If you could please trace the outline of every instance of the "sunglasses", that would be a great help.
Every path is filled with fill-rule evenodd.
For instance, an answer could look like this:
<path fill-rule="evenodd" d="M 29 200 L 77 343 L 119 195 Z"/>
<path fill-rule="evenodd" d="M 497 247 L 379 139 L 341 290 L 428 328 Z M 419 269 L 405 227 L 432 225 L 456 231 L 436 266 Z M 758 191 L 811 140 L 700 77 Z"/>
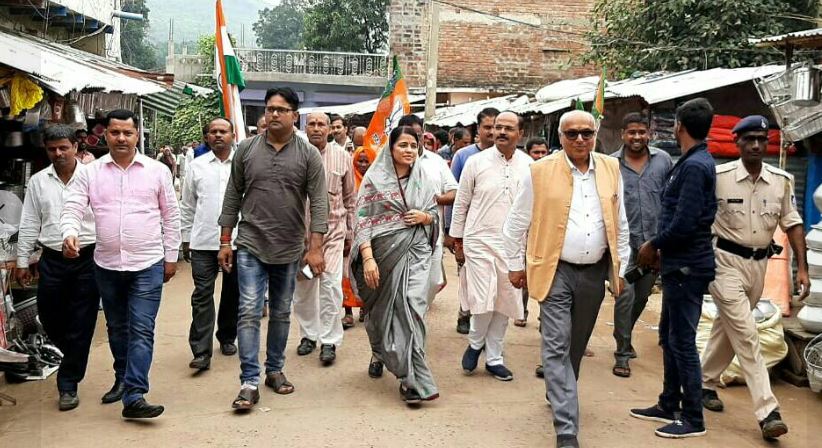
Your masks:
<path fill-rule="evenodd" d="M 577 140 L 578 136 L 582 136 L 583 140 L 591 140 L 596 133 L 594 130 L 586 129 L 588 130 L 573 130 L 563 131 L 562 134 L 567 138 L 571 140 Z"/>

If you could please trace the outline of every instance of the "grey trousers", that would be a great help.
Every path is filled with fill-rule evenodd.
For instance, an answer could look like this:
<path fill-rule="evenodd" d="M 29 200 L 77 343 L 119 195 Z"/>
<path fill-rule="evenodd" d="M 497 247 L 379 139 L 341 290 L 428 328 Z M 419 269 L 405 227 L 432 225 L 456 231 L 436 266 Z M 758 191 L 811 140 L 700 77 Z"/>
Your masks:
<path fill-rule="evenodd" d="M 616 342 L 616 349 L 614 354 L 616 361 L 627 361 L 634 351 L 632 344 L 632 333 L 636 323 L 646 306 L 647 302 L 657 278 L 657 274 L 649 272 L 632 284 L 625 283 L 625 287 L 621 295 L 616 299 L 614 307 L 614 330 L 613 335 Z M 626 272 L 633 270 L 636 266 L 636 258 L 638 251 L 632 247 L 630 260 Z"/>
<path fill-rule="evenodd" d="M 542 338 L 542 359 L 545 372 L 545 381 L 547 393 L 553 411 L 555 431 L 557 435 L 577 435 L 579 431 L 579 405 L 577 391 L 577 381 L 584 352 L 594 328 L 598 314 L 605 292 L 605 282 L 608 270 L 608 255 L 601 260 L 592 265 L 576 265 L 560 261 L 550 290 L 547 297 L 540 305 L 541 334 Z"/>

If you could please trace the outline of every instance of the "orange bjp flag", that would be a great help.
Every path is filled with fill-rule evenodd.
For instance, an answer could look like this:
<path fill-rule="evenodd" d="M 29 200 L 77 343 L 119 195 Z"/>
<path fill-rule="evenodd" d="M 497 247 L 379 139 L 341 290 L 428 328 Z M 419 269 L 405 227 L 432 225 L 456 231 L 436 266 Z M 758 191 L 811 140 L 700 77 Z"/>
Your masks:
<path fill-rule="evenodd" d="M 381 97 L 376 110 L 366 131 L 363 146 L 376 153 L 387 144 L 389 134 L 398 124 L 401 117 L 410 113 L 410 105 L 407 86 L 395 54 L 392 64 L 392 74 Z"/>

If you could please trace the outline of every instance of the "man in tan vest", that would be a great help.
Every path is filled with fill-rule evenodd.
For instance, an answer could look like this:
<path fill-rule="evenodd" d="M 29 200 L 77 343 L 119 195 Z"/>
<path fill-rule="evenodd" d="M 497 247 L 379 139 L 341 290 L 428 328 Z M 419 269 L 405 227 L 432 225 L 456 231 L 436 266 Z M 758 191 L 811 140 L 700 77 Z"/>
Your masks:
<path fill-rule="evenodd" d="M 596 321 L 600 306 L 605 294 L 605 281 L 609 280 L 612 292 L 618 296 L 623 288 L 624 271 L 630 255 L 628 223 L 623 200 L 621 176 L 618 159 L 592 152 L 596 141 L 596 124 L 592 115 L 583 111 L 571 111 L 561 116 L 559 134 L 563 150 L 533 163 L 521 183 L 521 187 L 503 228 L 503 233 L 511 283 L 518 288 L 528 287 L 530 297 L 540 302 L 542 350 L 547 396 L 553 408 L 557 447 L 578 447 L 579 413 L 577 386 L 581 360 Z M 522 252 L 527 234 L 527 257 Z"/>

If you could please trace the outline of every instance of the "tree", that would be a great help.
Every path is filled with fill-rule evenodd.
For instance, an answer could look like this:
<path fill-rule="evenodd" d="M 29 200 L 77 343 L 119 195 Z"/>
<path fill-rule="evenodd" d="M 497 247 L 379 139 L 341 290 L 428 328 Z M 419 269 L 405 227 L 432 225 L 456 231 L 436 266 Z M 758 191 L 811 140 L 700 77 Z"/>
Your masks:
<path fill-rule="evenodd" d="M 263 48 L 280 49 L 298 49 L 302 47 L 303 25 L 303 18 L 306 0 L 283 0 L 280 4 L 272 8 L 265 8 L 259 11 L 259 19 L 253 24 L 257 45 Z"/>
<path fill-rule="evenodd" d="M 717 67 L 731 68 L 757 65 L 783 59 L 782 51 L 752 47 L 747 38 L 781 34 L 813 27 L 812 19 L 818 15 L 818 2 L 814 0 L 715 0 L 711 2 L 700 0 L 597 0 L 593 10 L 594 25 L 589 35 L 591 49 L 585 60 L 606 67 L 618 75 L 629 75 L 635 71 L 680 70 L 695 68 L 705 69 Z"/>
<path fill-rule="evenodd" d="M 305 14 L 303 40 L 305 47 L 312 50 L 377 53 L 387 48 L 388 34 L 387 12 L 390 0 L 362 0 L 358 1 L 338 0 L 309 0 L 309 6 Z"/>
<path fill-rule="evenodd" d="M 183 99 L 172 117 L 160 117 L 156 126 L 157 133 L 154 138 L 155 148 L 166 144 L 179 148 L 189 142 L 202 140 L 202 129 L 212 118 L 220 116 L 220 97 L 217 92 L 206 96 L 193 96 Z"/>
<path fill-rule="evenodd" d="M 154 47 L 148 38 L 149 24 L 148 16 L 150 11 L 144 0 L 124 0 L 121 7 L 123 11 L 141 14 L 144 16 L 144 20 L 140 21 L 134 20 L 122 20 L 120 37 L 122 60 L 125 63 L 144 70 L 151 70 L 159 68 L 157 65 L 157 60 Z"/>

